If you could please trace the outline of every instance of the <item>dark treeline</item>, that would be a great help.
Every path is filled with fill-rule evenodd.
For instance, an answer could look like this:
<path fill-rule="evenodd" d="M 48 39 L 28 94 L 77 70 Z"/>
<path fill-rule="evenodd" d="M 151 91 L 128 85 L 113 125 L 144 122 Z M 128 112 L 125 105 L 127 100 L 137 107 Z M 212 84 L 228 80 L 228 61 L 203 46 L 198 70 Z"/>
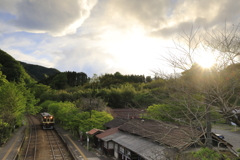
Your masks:
<path fill-rule="evenodd" d="M 82 72 L 78 73 L 77 72 L 73 72 L 67 71 L 69 72 L 64 72 L 58 73 L 48 78 L 38 82 L 47 85 L 49 85 L 51 88 L 56 89 L 66 89 L 67 87 L 71 87 L 80 86 L 84 85 L 88 80 L 87 74 L 86 74 Z"/>
<path fill-rule="evenodd" d="M 140 83 L 151 82 L 152 80 L 150 76 L 146 76 L 148 77 L 146 79 L 144 75 L 122 75 L 121 73 L 117 72 L 114 74 L 106 74 L 99 77 L 100 83 L 102 88 L 108 87 L 112 85 L 122 84 L 127 83 Z"/>
<path fill-rule="evenodd" d="M 99 81 L 96 86 L 95 82 L 91 83 L 86 83 L 90 81 L 90 79 L 85 72 L 76 73 L 78 72 L 73 72 L 67 71 L 69 72 L 64 72 L 58 73 L 43 80 L 39 81 L 39 83 L 47 85 L 54 89 L 67 89 L 68 87 L 83 86 L 85 87 L 83 88 L 91 88 L 95 87 L 100 88 L 109 88 L 118 85 L 128 83 L 142 83 L 151 82 L 152 80 L 150 76 L 145 77 L 144 75 L 122 75 L 121 73 L 117 72 L 114 74 L 107 74 L 97 77 Z"/>

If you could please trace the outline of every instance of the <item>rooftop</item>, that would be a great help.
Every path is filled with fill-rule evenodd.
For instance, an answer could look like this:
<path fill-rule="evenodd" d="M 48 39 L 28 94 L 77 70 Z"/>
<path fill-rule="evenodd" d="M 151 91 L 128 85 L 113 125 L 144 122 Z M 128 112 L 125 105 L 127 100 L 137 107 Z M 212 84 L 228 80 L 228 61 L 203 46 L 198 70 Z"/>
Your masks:
<path fill-rule="evenodd" d="M 121 126 L 120 125 L 119 130 L 147 138 L 152 141 L 160 143 L 160 144 L 169 146 L 175 148 L 181 149 L 188 145 L 196 142 L 203 133 L 203 132 L 200 131 L 187 126 L 182 126 L 173 124 L 165 123 L 160 121 L 156 121 L 147 119 L 132 119 L 127 122 Z"/>

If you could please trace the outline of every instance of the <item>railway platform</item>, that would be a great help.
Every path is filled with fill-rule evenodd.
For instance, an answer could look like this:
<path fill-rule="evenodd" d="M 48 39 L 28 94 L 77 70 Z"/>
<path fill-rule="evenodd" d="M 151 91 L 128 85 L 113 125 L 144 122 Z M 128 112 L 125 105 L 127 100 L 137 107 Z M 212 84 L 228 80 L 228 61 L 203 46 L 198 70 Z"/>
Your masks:
<path fill-rule="evenodd" d="M 85 148 L 83 147 L 79 141 L 79 139 L 72 135 L 72 134 L 65 130 L 61 127 L 59 125 L 55 125 L 55 130 L 61 135 L 68 145 L 69 148 L 72 153 L 75 157 L 76 160 L 112 160 L 107 157 L 95 154 L 94 152 L 89 151 Z"/>
<path fill-rule="evenodd" d="M 18 129 L 18 130 L 14 132 L 11 138 L 2 146 L 0 146 L 0 159 L 3 160 L 12 160 L 16 159 L 18 152 L 19 151 L 25 136 L 24 131 L 26 127 L 24 126 L 23 126 Z"/>

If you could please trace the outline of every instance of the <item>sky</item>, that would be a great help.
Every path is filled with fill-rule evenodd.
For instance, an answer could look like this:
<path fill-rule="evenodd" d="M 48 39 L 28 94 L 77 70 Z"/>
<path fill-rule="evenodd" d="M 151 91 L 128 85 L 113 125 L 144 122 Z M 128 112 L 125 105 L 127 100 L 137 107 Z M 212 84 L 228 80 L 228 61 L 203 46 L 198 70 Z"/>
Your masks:
<path fill-rule="evenodd" d="M 180 32 L 188 32 L 194 27 L 206 30 L 212 30 L 222 26 L 227 23 L 237 25 L 240 21 L 240 1 L 228 0 L 61 0 L 0 0 L 0 48 L 19 61 L 51 68 L 55 68 L 62 72 L 68 71 L 83 72 L 92 78 L 93 74 L 102 75 L 107 73 L 112 74 L 119 72 L 124 75 L 132 74 L 139 75 L 152 76 L 155 69 L 167 69 L 167 65 L 160 61 L 162 55 L 167 54 L 166 48 L 173 46 L 173 42 Z"/>

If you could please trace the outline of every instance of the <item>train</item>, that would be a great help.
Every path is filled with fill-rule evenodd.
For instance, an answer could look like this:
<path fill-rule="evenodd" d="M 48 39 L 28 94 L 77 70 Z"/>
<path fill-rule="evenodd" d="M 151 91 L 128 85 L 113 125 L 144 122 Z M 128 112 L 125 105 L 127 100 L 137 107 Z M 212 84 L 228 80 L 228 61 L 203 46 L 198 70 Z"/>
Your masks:
<path fill-rule="evenodd" d="M 41 121 L 42 129 L 45 129 L 43 130 L 48 129 L 54 129 L 54 122 L 55 124 L 54 120 L 54 116 L 46 112 L 42 112 L 44 113 L 40 113 L 41 117 Z"/>

